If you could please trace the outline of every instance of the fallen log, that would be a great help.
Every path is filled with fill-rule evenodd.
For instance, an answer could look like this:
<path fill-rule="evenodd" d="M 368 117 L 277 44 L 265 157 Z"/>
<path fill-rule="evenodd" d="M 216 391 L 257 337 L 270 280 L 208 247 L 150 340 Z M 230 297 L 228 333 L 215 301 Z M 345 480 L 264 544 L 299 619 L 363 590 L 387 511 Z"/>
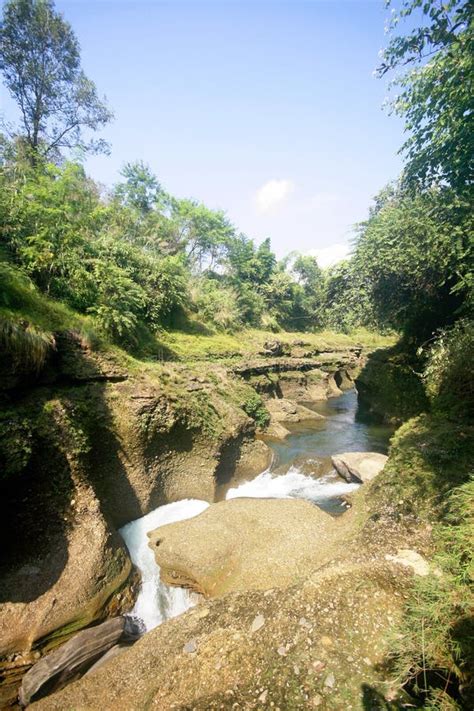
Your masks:
<path fill-rule="evenodd" d="M 81 631 L 63 645 L 41 659 L 29 670 L 23 678 L 19 693 L 19 702 L 22 707 L 26 707 L 32 702 L 62 688 L 67 684 L 78 678 L 112 647 L 117 644 L 131 643 L 137 640 L 144 632 L 144 627 L 141 620 L 127 616 L 120 616 L 93 627 Z"/>

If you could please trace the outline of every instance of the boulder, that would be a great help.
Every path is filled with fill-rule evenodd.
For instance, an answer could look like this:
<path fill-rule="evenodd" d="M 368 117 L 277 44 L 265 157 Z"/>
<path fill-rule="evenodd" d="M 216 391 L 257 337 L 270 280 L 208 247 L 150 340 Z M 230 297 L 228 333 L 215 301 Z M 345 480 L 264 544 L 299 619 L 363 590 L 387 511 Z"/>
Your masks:
<path fill-rule="evenodd" d="M 379 453 L 371 452 L 353 452 L 334 455 L 331 459 L 334 467 L 340 476 L 350 482 L 366 483 L 375 478 L 383 469 L 388 458 L 387 456 Z"/>
<path fill-rule="evenodd" d="M 165 583 L 189 588 L 208 597 L 215 597 L 231 591 L 271 588 L 290 585 L 330 559 L 332 542 L 336 533 L 336 521 L 320 509 L 306 501 L 294 499 L 260 499 L 243 498 L 227 500 L 212 505 L 201 514 L 191 519 L 163 526 L 149 533 L 149 544 L 161 569 L 161 578 Z"/>
<path fill-rule="evenodd" d="M 290 422 L 297 423 L 310 420 L 324 420 L 323 416 L 301 405 L 295 403 L 283 398 L 273 399 L 266 402 L 266 406 L 271 416 L 272 422 Z"/>
<path fill-rule="evenodd" d="M 274 339 L 276 340 L 266 341 L 263 346 L 263 350 L 261 351 L 261 355 L 268 356 L 272 356 L 277 357 L 283 355 L 284 350 L 281 341 Z"/>
<path fill-rule="evenodd" d="M 126 582 L 132 570 L 131 562 L 120 536 L 110 528 L 101 514 L 99 504 L 85 487 L 75 492 L 75 505 L 79 513 L 70 527 L 51 539 L 49 545 L 38 550 L 33 564 L 23 565 L 15 569 L 3 570 L 0 611 L 0 655 L 6 655 L 19 652 L 28 652 L 40 638 L 43 644 L 47 644 L 47 638 L 51 636 L 51 642 L 57 644 L 62 638 L 104 616 L 104 609 L 110 599 Z"/>

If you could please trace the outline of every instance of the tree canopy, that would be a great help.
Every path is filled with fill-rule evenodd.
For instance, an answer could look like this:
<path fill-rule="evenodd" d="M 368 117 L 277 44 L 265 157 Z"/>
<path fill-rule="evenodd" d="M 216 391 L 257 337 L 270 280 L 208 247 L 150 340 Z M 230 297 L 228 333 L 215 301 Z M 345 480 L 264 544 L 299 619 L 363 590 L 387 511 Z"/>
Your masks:
<path fill-rule="evenodd" d="M 99 98 L 95 85 L 83 72 L 80 65 L 80 48 L 76 37 L 71 27 L 55 9 L 52 0 L 8 0 L 4 6 L 3 17 L 0 27 L 0 70 L 3 74 L 5 84 L 18 106 L 21 118 L 17 134 L 31 152 L 32 161 L 38 158 L 38 153 L 50 160 L 56 158 L 62 149 L 79 148 L 85 151 L 102 151 L 106 149 L 105 141 L 85 137 L 84 130 L 95 132 L 109 122 L 112 116 L 104 100 Z"/>

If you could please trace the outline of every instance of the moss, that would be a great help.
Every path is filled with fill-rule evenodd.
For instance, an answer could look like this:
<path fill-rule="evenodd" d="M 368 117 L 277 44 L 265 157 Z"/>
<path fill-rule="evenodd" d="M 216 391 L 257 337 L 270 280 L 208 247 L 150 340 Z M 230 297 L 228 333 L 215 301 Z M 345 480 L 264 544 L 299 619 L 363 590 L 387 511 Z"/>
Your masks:
<path fill-rule="evenodd" d="M 458 424 L 439 416 L 424 414 L 408 421 L 397 430 L 391 441 L 388 461 L 381 476 L 377 478 L 371 490 L 374 510 L 388 508 L 397 515 L 410 515 L 425 520 L 437 519 L 443 516 L 446 506 L 446 494 L 454 488 L 461 485 L 467 481 L 472 470 L 472 463 L 474 459 L 474 428 L 465 424 Z"/>
<path fill-rule="evenodd" d="M 376 351 L 369 356 L 367 363 L 358 376 L 356 382 L 361 408 L 378 416 L 385 421 L 392 423 L 400 423 L 428 409 L 429 403 L 425 390 L 421 373 L 424 364 L 414 355 L 403 351 L 397 346 L 393 348 Z"/>
<path fill-rule="evenodd" d="M 0 413 L 0 478 L 4 480 L 14 476 L 20 475 L 26 468 L 30 461 L 33 449 L 33 426 L 26 410 L 23 409 L 17 410 L 9 408 Z"/>

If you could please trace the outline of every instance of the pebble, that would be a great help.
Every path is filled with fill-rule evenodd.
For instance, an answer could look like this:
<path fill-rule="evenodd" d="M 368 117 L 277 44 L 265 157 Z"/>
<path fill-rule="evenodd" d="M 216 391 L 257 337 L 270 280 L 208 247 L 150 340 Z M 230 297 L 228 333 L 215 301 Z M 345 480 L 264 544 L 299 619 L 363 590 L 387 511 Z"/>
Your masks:
<path fill-rule="evenodd" d="M 326 678 L 324 682 L 324 685 L 327 687 L 332 689 L 335 685 L 335 678 L 334 674 L 330 673 Z"/>
<path fill-rule="evenodd" d="M 299 624 L 300 626 L 309 629 L 311 629 L 312 625 L 306 618 L 302 617 L 301 619 L 300 617 Z"/>
<path fill-rule="evenodd" d="M 323 646 L 329 647 L 333 645 L 333 643 L 332 639 L 326 636 L 322 636 L 320 641 Z"/>
<path fill-rule="evenodd" d="M 286 656 L 288 652 L 287 648 L 284 646 L 280 646 L 277 651 L 280 656 Z"/>
<path fill-rule="evenodd" d="M 264 690 L 260 695 L 258 698 L 258 702 L 259 701 L 262 703 L 266 703 L 267 698 L 268 694 L 268 690 Z"/>
<path fill-rule="evenodd" d="M 265 623 L 265 619 L 263 615 L 259 613 L 254 619 L 251 626 L 250 631 L 252 634 L 256 632 L 263 627 Z"/>
<path fill-rule="evenodd" d="M 194 615 L 199 619 L 206 618 L 209 614 L 209 609 L 206 607 L 197 607 L 195 610 Z"/>
<path fill-rule="evenodd" d="M 312 699 L 311 702 L 312 706 L 316 707 L 320 706 L 322 702 L 322 698 L 320 695 L 316 694 Z"/>
<path fill-rule="evenodd" d="M 196 652 L 197 650 L 197 643 L 195 639 L 188 641 L 184 646 L 183 651 L 186 653 L 191 654 Z"/>

